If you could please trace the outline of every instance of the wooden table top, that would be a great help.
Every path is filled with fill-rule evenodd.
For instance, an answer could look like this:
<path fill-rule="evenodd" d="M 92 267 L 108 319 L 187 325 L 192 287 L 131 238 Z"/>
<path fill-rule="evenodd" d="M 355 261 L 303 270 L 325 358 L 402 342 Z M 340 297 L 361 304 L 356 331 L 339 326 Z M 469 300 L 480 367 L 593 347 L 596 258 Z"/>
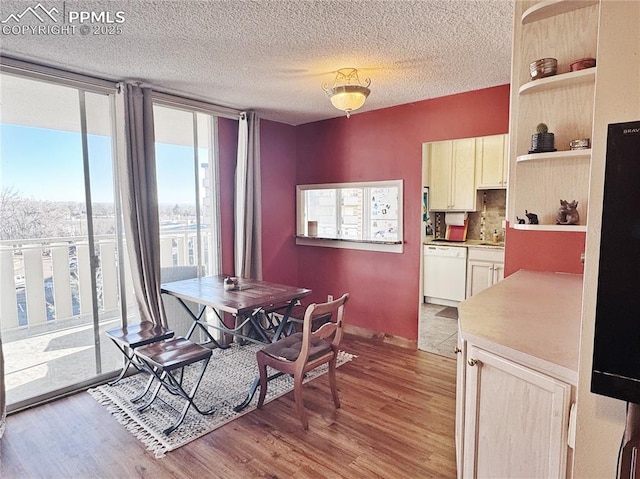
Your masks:
<path fill-rule="evenodd" d="M 257 308 L 268 308 L 278 305 L 282 305 L 294 300 L 304 297 L 311 293 L 309 289 L 250 279 L 238 279 L 238 288 L 230 291 L 224 291 L 223 281 L 226 276 L 218 275 L 171 282 L 161 284 L 162 292 L 182 299 L 191 301 L 237 315 L 243 315 L 251 312 Z"/>

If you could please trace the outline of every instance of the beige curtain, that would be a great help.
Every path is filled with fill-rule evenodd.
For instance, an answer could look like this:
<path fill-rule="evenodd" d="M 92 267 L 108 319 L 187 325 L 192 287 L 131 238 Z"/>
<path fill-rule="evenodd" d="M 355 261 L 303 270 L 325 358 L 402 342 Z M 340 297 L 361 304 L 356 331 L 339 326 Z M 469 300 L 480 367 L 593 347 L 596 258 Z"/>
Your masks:
<path fill-rule="evenodd" d="M 235 274 L 243 278 L 262 279 L 261 232 L 261 189 L 259 116 L 252 111 L 241 115 L 239 123 L 238 144 L 238 155 L 236 168 L 235 215 Z"/>
<path fill-rule="evenodd" d="M 160 252 L 158 202 L 157 194 L 153 113 L 153 106 L 150 89 L 128 84 L 121 89 L 122 98 L 120 104 L 123 108 L 127 154 L 121 155 L 119 161 L 119 173 L 124 219 L 125 232 L 135 295 L 142 319 L 156 324 L 167 326 L 160 291 Z"/>
<path fill-rule="evenodd" d="M 4 361 L 2 345 L 2 338 L 0 333 L 0 437 L 1 439 L 5 431 L 6 421 L 6 395 L 4 373 Z"/>

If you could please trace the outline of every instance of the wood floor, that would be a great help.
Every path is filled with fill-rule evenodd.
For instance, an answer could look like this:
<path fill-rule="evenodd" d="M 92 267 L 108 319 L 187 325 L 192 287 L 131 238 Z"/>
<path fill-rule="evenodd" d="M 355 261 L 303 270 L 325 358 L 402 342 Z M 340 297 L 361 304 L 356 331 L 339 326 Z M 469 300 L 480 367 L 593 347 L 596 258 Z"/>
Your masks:
<path fill-rule="evenodd" d="M 359 357 L 338 369 L 338 384 L 342 405 L 338 411 L 333 408 L 326 375 L 305 385 L 305 400 L 309 415 L 309 431 L 303 431 L 295 415 L 292 392 L 183 447 L 158 460 L 86 392 L 10 416 L 4 438 L 0 442 L 0 478 L 222 478 L 226 479 L 269 478 L 455 478 L 454 424 L 455 402 L 455 361 L 421 351 L 414 351 L 350 337 L 344 340 L 342 346 Z"/>

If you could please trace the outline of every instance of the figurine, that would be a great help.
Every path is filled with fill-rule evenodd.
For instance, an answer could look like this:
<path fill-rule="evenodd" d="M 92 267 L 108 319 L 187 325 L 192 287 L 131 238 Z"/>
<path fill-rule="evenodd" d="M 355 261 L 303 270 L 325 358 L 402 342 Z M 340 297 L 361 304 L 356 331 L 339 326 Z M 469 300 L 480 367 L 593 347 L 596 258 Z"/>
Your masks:
<path fill-rule="evenodd" d="M 521 218 L 520 218 L 516 216 L 516 221 L 517 219 L 518 224 L 525 224 L 525 219 Z"/>
<path fill-rule="evenodd" d="M 525 215 L 529 220 L 529 224 L 535 225 L 539 224 L 538 218 L 537 214 L 531 213 L 529 213 L 526 209 L 525 211 Z"/>
<path fill-rule="evenodd" d="M 579 214 L 577 210 L 578 201 L 574 200 L 570 202 L 564 200 L 560 200 L 561 206 L 558 211 L 556 220 L 556 224 L 561 225 L 578 225 L 580 220 Z"/>
<path fill-rule="evenodd" d="M 234 278 L 230 277 L 226 277 L 223 282 L 223 289 L 226 291 L 230 291 L 235 289 L 236 285 L 236 281 L 234 281 Z"/>

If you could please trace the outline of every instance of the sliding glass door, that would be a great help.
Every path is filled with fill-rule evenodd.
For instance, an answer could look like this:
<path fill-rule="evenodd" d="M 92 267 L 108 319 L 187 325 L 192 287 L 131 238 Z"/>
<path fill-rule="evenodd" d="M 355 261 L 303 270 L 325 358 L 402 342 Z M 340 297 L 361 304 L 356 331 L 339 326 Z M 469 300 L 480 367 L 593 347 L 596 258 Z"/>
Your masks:
<path fill-rule="evenodd" d="M 0 164 L 1 185 L 0 208 L 0 323 L 5 359 L 5 376 L 9 411 L 95 380 L 122 367 L 122 355 L 107 340 L 102 331 L 120 324 L 123 313 L 131 316 L 128 323 L 137 321 L 135 307 L 125 305 L 127 296 L 132 303 L 133 295 L 127 293 L 126 255 L 122 253 L 121 218 L 116 195 L 112 110 L 115 92 L 95 91 L 3 73 L 0 79 L 2 110 Z"/>

